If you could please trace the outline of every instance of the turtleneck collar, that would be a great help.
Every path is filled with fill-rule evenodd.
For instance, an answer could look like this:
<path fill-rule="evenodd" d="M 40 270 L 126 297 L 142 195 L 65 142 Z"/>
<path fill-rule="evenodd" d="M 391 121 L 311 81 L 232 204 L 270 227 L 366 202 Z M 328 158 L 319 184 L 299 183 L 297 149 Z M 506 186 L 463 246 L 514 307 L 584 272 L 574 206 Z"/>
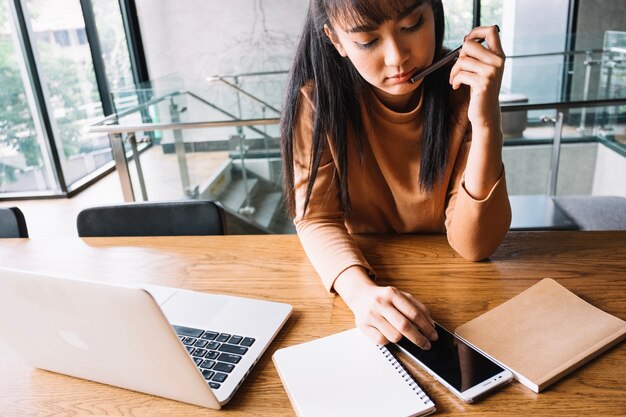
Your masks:
<path fill-rule="evenodd" d="M 373 110 L 382 117 L 389 121 L 397 123 L 406 123 L 415 120 L 418 116 L 420 114 L 423 100 L 423 89 L 421 85 L 415 94 L 419 95 L 417 104 L 407 112 L 398 112 L 389 108 L 380 100 L 371 88 L 368 90 L 368 100 Z"/>

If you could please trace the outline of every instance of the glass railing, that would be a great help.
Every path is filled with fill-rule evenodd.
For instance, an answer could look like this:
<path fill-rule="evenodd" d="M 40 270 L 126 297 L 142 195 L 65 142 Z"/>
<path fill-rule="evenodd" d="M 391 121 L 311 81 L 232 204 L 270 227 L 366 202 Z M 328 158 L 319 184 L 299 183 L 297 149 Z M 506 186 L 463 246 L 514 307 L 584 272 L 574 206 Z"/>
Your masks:
<path fill-rule="evenodd" d="M 220 201 L 226 210 L 240 222 L 240 227 L 253 231 L 280 233 L 293 232 L 293 225 L 282 216 L 282 191 L 278 134 L 279 112 L 275 104 L 277 88 L 267 89 L 262 81 L 251 76 L 239 77 L 216 77 L 190 91 L 184 88 L 173 79 L 160 80 L 131 89 L 116 92 L 113 96 L 117 113 L 87 128 L 89 132 L 106 133 L 110 136 L 125 200 L 167 200 L 184 198 L 195 199 L 203 198 Z M 242 77 L 248 90 L 242 88 Z M 280 74 L 270 74 L 274 80 Z"/>
<path fill-rule="evenodd" d="M 114 98 L 116 114 L 89 127 L 89 131 L 110 134 L 125 197 L 128 201 L 188 198 L 208 198 L 220 201 L 231 213 L 265 231 L 276 232 L 294 230 L 281 213 L 281 164 L 279 150 L 279 131 L 280 103 L 288 73 L 279 72 L 208 77 L 203 85 L 187 88 L 175 77 L 157 80 L 145 85 L 116 92 Z M 621 33 L 607 33 L 604 47 L 585 51 L 560 52 L 508 57 L 501 96 L 502 124 L 505 137 L 504 157 L 510 194 L 593 194 L 602 173 L 598 173 L 600 156 L 598 141 L 622 156 L 626 155 L 626 89 L 624 51 L 620 49 L 623 39 Z M 267 220 L 254 220 L 262 214 Z"/>
<path fill-rule="evenodd" d="M 591 49 L 566 52 L 556 52 L 508 57 L 501 96 L 502 126 L 505 138 L 503 156 L 507 174 L 507 184 L 513 211 L 512 228 L 519 229 L 575 228 L 577 226 L 553 203 L 553 196 L 568 195 L 626 195 L 624 186 L 626 147 L 626 33 L 608 31 L 603 36 L 603 43 Z"/>
<path fill-rule="evenodd" d="M 607 31 L 595 42 L 596 48 L 564 52 L 558 51 L 539 54 L 511 56 L 507 58 L 501 96 L 501 103 L 503 114 L 503 129 L 506 137 L 514 139 L 551 139 L 552 135 L 543 135 L 541 129 L 532 129 L 525 131 L 526 127 L 541 128 L 546 116 L 553 116 L 557 110 L 564 113 L 564 139 L 598 138 L 613 141 L 618 148 L 626 142 L 624 138 L 626 117 L 626 32 Z"/>

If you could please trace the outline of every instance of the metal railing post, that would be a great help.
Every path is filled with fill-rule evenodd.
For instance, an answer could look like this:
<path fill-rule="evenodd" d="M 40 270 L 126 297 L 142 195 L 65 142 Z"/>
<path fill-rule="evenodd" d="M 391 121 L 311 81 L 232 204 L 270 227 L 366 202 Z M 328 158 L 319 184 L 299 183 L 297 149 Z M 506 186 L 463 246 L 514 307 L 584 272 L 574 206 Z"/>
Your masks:
<path fill-rule="evenodd" d="M 558 111 L 555 117 L 543 117 L 541 121 L 554 123 L 554 137 L 552 147 L 551 158 L 549 172 L 547 194 L 550 196 L 556 196 L 558 172 L 560 156 L 560 150 L 562 134 L 564 116 L 562 112 Z"/>
<path fill-rule="evenodd" d="M 184 145 L 182 130 L 178 129 L 173 129 L 174 141 L 174 146 L 177 159 L 183 192 L 188 197 L 193 197 L 193 192 L 191 189 L 188 167 L 186 158 L 185 143 Z M 172 123 L 176 124 L 180 123 L 180 112 L 177 105 L 174 101 L 173 97 L 170 98 L 169 110 Z"/>
<path fill-rule="evenodd" d="M 140 160 L 140 155 L 138 151 L 137 143 L 136 138 L 136 134 L 133 132 L 128 134 L 127 139 L 131 147 L 132 155 L 135 165 L 137 172 L 138 179 L 143 201 L 148 201 L 147 192 Z"/>
<path fill-rule="evenodd" d="M 135 201 L 132 183 L 126 157 L 123 139 L 121 133 L 111 133 L 109 136 L 112 151 L 122 190 L 123 197 L 125 202 L 133 202 Z"/>
<path fill-rule="evenodd" d="M 247 145 L 245 145 L 244 139 L 245 139 L 243 134 L 239 133 L 239 134 L 230 136 L 230 139 L 238 139 L 238 144 L 236 148 L 239 152 L 241 163 L 242 180 L 244 185 L 245 199 L 244 205 L 238 209 L 238 213 L 245 215 L 251 215 L 255 213 L 255 207 L 250 205 L 250 191 L 248 186 L 247 175 L 247 171 L 245 165 L 245 155 L 247 151 Z"/>

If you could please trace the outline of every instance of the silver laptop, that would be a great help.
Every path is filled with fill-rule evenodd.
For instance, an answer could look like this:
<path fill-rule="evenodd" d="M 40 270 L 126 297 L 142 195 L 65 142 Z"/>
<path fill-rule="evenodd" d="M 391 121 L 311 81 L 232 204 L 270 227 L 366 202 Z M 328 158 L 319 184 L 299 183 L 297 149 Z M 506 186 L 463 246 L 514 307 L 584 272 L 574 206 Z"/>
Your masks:
<path fill-rule="evenodd" d="M 201 406 L 218 409 L 230 399 L 291 314 L 292 307 L 287 304 L 221 295 L 215 295 L 165 287 L 120 285 L 47 276 L 42 274 L 0 268 L 0 336 L 23 357 L 25 361 L 35 367 Z"/>

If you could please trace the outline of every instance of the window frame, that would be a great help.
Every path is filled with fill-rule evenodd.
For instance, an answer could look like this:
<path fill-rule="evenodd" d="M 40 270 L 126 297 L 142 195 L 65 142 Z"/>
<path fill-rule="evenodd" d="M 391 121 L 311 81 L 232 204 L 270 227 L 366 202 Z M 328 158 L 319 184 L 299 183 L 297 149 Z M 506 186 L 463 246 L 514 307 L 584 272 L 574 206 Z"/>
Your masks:
<path fill-rule="evenodd" d="M 68 184 L 62 165 L 59 145 L 51 119 L 51 109 L 46 97 L 40 73 L 41 67 L 37 60 L 33 46 L 36 41 L 25 11 L 25 0 L 7 0 L 21 48 L 20 52 L 26 65 L 30 86 L 34 98 L 36 114 L 32 115 L 41 123 L 46 149 L 42 149 L 42 153 L 47 154 L 56 180 L 58 188 L 50 191 L 31 191 L 0 193 L 0 201 L 9 200 L 69 197 L 81 191 L 115 169 L 114 161 L 111 161 L 82 178 Z M 85 33 L 91 54 L 97 87 L 104 116 L 110 116 L 114 110 L 99 41 L 96 23 L 91 0 L 79 0 L 85 27 Z M 131 68 L 134 83 L 147 82 L 149 78 L 145 56 L 142 45 L 138 19 L 134 0 L 119 0 L 118 2 L 131 62 Z"/>

